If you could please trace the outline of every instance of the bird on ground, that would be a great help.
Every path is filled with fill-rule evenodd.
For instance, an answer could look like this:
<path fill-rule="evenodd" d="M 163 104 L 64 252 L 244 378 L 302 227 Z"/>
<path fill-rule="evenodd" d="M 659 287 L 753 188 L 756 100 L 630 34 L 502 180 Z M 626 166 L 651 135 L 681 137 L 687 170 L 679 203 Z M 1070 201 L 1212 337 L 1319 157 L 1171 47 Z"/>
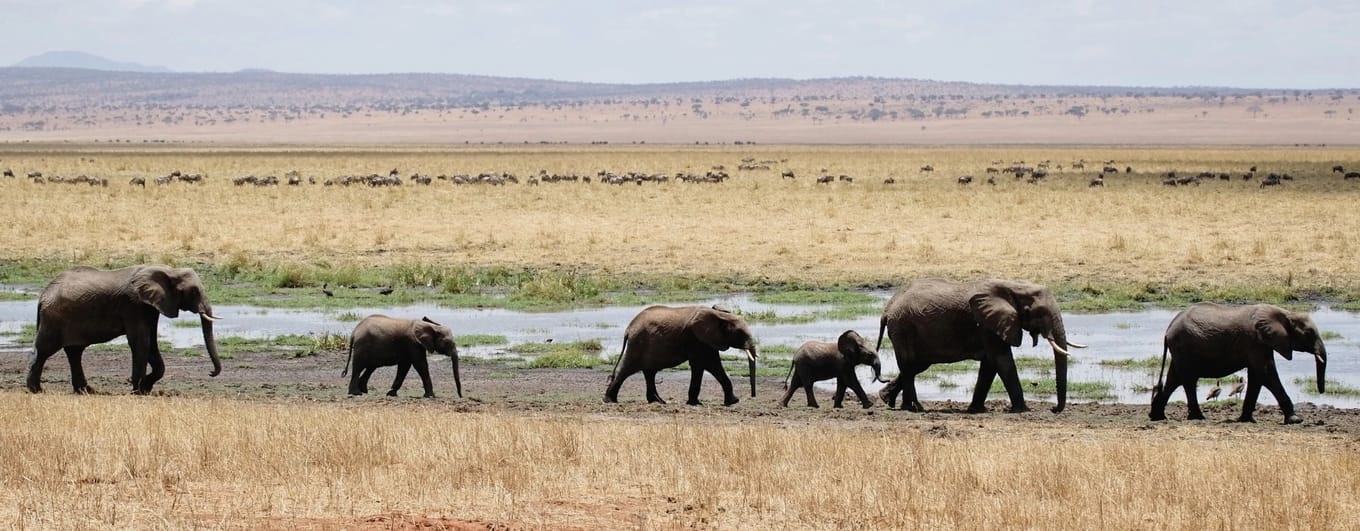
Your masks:
<path fill-rule="evenodd" d="M 1215 385 L 1211 388 L 1205 398 L 1206 401 L 1216 399 L 1221 392 L 1221 387 L 1218 381 L 1216 381 Z"/>
<path fill-rule="evenodd" d="M 323 288 L 322 286 L 321 292 L 327 297 L 333 297 L 334 293 L 328 289 L 328 283 L 323 283 Z"/>
<path fill-rule="evenodd" d="M 1244 382 L 1243 378 L 1239 376 L 1230 391 L 1229 396 L 1230 397 L 1238 395 L 1243 391 L 1244 386 Z"/>
<path fill-rule="evenodd" d="M 393 293 L 394 289 L 391 287 L 383 287 L 378 290 L 379 295 L 388 295 L 392 293 Z"/>

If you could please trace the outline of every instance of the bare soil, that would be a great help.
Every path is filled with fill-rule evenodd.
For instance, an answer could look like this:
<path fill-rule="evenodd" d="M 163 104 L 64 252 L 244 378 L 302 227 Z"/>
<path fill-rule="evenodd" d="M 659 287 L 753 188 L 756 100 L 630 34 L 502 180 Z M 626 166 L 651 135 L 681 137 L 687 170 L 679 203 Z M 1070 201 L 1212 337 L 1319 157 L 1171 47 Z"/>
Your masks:
<path fill-rule="evenodd" d="M 460 412 L 670 421 L 679 416 L 689 421 L 719 424 L 761 422 L 787 427 L 814 426 L 880 430 L 920 430 L 932 435 L 957 437 L 1025 434 L 1031 436 L 1121 438 L 1133 433 L 1158 432 L 1174 437 L 1215 439 L 1250 433 L 1328 434 L 1360 447 L 1360 410 L 1302 403 L 1296 406 L 1305 423 L 1286 427 L 1277 406 L 1258 405 L 1255 425 L 1234 422 L 1240 412 L 1239 403 L 1202 404 L 1208 421 L 1186 421 L 1184 403 L 1169 404 L 1167 422 L 1149 422 L 1147 405 L 1070 401 L 1064 413 L 1052 414 L 1049 401 L 1030 399 L 1031 412 L 1007 414 L 1008 400 L 993 393 L 986 414 L 966 414 L 971 389 L 959 388 L 955 400 L 925 403 L 925 414 L 889 409 L 875 395 L 873 407 L 864 409 L 848 394 L 844 409 L 833 409 L 830 392 L 817 391 L 821 409 L 806 408 L 802 393 L 796 393 L 786 409 L 778 404 L 784 390 L 782 377 L 757 377 L 757 398 L 751 398 L 745 374 L 731 374 L 740 403 L 723 408 L 720 387 L 706 375 L 701 394 L 702 406 L 686 406 L 689 371 L 667 371 L 658 375 L 658 389 L 666 404 L 646 404 L 641 374 L 632 376 L 623 386 L 617 405 L 602 402 L 609 375 L 598 369 L 528 369 L 464 357 L 461 367 L 464 397 L 457 398 L 449 365 L 431 361 L 436 398 L 423 400 L 420 379 L 412 370 L 395 399 L 385 396 L 396 368 L 380 368 L 372 377 L 368 396 L 347 397 L 348 377 L 341 377 L 345 352 L 331 352 L 305 358 L 287 358 L 271 352 L 239 353 L 224 362 L 221 376 L 209 377 L 210 364 L 204 358 L 167 357 L 166 376 L 157 384 L 155 395 L 279 402 L 334 402 L 347 407 L 449 408 Z M 127 393 L 125 376 L 130 366 L 127 352 L 98 351 L 84 353 L 84 368 L 91 384 L 100 393 Z M 20 393 L 27 370 L 22 351 L 0 355 L 0 388 Z M 44 370 L 44 392 L 70 392 L 68 363 L 61 355 L 50 358 Z"/>

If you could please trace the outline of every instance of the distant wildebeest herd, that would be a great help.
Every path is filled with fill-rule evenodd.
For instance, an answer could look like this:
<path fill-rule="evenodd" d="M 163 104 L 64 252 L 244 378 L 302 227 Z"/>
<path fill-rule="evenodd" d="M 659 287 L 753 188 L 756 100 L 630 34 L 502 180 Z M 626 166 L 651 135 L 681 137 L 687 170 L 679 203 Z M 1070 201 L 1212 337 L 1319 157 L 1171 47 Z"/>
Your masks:
<path fill-rule="evenodd" d="M 901 394 L 903 410 L 924 411 L 916 391 L 915 378 L 934 364 L 979 360 L 978 379 L 968 411 L 982 413 L 994 379 L 1001 378 L 1013 412 L 1028 411 L 1013 352 L 1029 333 L 1036 347 L 1041 337 L 1053 348 L 1057 403 L 1050 411 L 1060 413 L 1066 408 L 1069 349 L 1087 347 L 1070 340 L 1056 298 L 1047 286 L 1018 280 L 992 279 L 964 282 L 928 278 L 911 281 L 887 302 L 879 322 L 877 343 L 872 345 L 854 329 L 843 332 L 835 342 L 807 341 L 794 354 L 781 403 L 785 407 L 798 388 L 805 392 L 808 406 L 817 407 L 812 385 L 819 380 L 837 379 L 834 406 L 840 407 L 848 389 L 866 409 L 872 405 L 854 370 L 862 364 L 872 369 L 876 380 L 886 384 L 879 396 L 892 408 Z M 111 271 L 77 266 L 58 275 L 39 295 L 34 347 L 28 358 L 27 390 L 40 393 L 44 362 L 59 351 L 67 353 L 74 392 L 91 393 L 80 359 L 85 348 L 126 335 L 132 356 L 131 385 L 135 394 L 147 394 L 166 371 L 156 337 L 160 316 L 175 318 L 184 310 L 199 316 L 205 346 L 216 377 L 222 369 L 212 324 L 218 320 L 195 270 L 157 265 L 139 265 Z M 1301 422 L 1280 380 L 1273 354 L 1290 359 L 1295 351 L 1314 354 L 1317 392 L 1325 392 L 1327 351 L 1318 328 L 1308 315 L 1265 304 L 1232 306 L 1201 302 L 1177 314 L 1168 327 L 1162 345 L 1162 363 L 1148 418 L 1165 420 L 1165 406 L 1175 388 L 1185 388 L 1189 419 L 1204 419 L 1195 394 L 1199 378 L 1223 378 L 1246 368 L 1245 393 L 1240 422 L 1254 422 L 1253 411 L 1262 387 L 1274 394 L 1286 424 Z M 751 397 L 756 395 L 757 340 L 742 315 L 717 306 L 651 306 L 638 313 L 625 328 L 622 347 L 604 393 L 605 402 L 616 402 L 625 379 L 641 371 L 648 403 L 664 403 L 655 386 L 657 372 L 687 363 L 691 374 L 687 404 L 698 405 L 703 373 L 709 373 L 720 385 L 725 406 L 739 402 L 719 353 L 733 348 L 747 352 Z M 414 368 L 422 381 L 424 397 L 435 397 L 426 355 L 430 351 L 450 357 L 457 394 L 463 396 L 457 346 L 451 329 L 427 318 L 402 319 L 373 314 L 357 323 L 350 337 L 344 377 L 353 363 L 348 395 L 367 394 L 369 378 L 377 367 L 398 366 L 388 396 L 396 396 L 409 369 Z M 900 374 L 893 380 L 882 380 L 879 354 L 885 337 L 890 339 Z M 1208 398 L 1218 396 L 1217 385 Z"/>
<path fill-rule="evenodd" d="M 600 170 L 594 174 L 558 173 L 542 169 L 522 179 L 516 174 L 504 171 L 493 172 L 446 174 L 413 173 L 405 176 L 396 168 L 382 173 L 350 174 L 320 179 L 310 175 L 305 177 L 297 170 L 286 172 L 282 178 L 275 175 L 256 176 L 252 174 L 232 177 L 233 185 L 265 187 L 282 185 L 295 186 L 310 185 L 387 187 L 407 184 L 428 185 L 441 181 L 457 185 L 494 185 L 523 184 L 534 186 L 544 183 L 598 183 L 615 185 L 677 182 L 696 183 L 725 183 L 731 178 L 724 165 L 719 164 L 702 173 L 685 171 L 673 172 L 649 172 Z M 1019 159 L 1010 163 L 998 159 L 985 169 L 987 176 L 983 183 L 995 186 L 999 175 L 1010 174 L 1015 180 L 1037 185 L 1047 181 L 1051 171 L 1064 172 L 1064 166 L 1045 159 L 1031 166 Z M 1170 187 L 1199 185 L 1207 181 L 1232 181 L 1237 174 L 1243 182 L 1258 178 L 1257 166 L 1242 172 L 1202 171 L 1194 174 L 1169 171 L 1161 174 L 1161 184 Z M 186 173 L 178 170 L 154 177 L 135 176 L 128 181 L 130 185 L 144 187 L 150 182 L 155 185 L 167 186 L 177 182 L 192 184 L 206 182 L 207 176 L 201 173 Z M 36 184 L 53 183 L 80 184 L 108 187 L 110 178 L 84 175 L 69 178 L 56 175 L 46 176 L 40 171 L 30 171 L 25 175 Z M 1105 187 L 1108 177 L 1121 174 L 1132 175 L 1136 171 L 1128 164 L 1121 169 L 1112 159 L 1101 163 L 1101 171 L 1088 180 L 1088 187 Z M 857 177 L 845 174 L 834 174 L 823 167 L 813 182 L 822 185 L 837 183 L 854 184 Z M 769 170 L 786 160 L 758 160 L 745 157 L 737 167 L 741 171 Z M 1260 176 L 1259 187 L 1278 186 L 1295 178 L 1289 173 L 1267 172 Z M 1360 179 L 1360 171 L 1346 171 L 1343 165 L 1332 165 L 1332 173 L 1341 173 L 1344 180 Z M 969 185 L 979 181 L 974 175 L 966 174 L 954 178 L 957 185 Z M 1085 171 L 1087 161 L 1076 160 L 1067 165 L 1069 170 Z M 798 180 L 794 170 L 785 169 L 780 172 L 781 180 Z M 933 164 L 920 165 L 920 173 L 932 174 L 936 171 Z M 890 175 L 881 181 L 886 185 L 898 184 L 898 178 Z M 17 177 L 13 169 L 3 169 L 3 177 Z"/>

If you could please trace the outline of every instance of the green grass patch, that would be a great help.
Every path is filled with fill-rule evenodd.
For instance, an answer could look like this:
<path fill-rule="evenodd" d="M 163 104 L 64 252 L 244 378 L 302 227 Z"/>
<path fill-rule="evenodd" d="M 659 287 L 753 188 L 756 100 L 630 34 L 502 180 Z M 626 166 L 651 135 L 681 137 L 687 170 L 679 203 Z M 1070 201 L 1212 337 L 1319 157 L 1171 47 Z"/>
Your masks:
<path fill-rule="evenodd" d="M 951 389 L 957 389 L 961 385 L 951 380 L 941 379 L 936 384 L 938 388 L 942 390 Z"/>
<path fill-rule="evenodd" d="M 870 315 L 878 315 L 882 309 L 877 305 L 848 305 L 810 312 L 787 315 L 782 315 L 773 310 L 751 311 L 745 311 L 739 308 L 734 309 L 733 312 L 743 316 L 750 323 L 774 325 L 791 324 L 804 324 L 827 320 L 851 320 Z"/>
<path fill-rule="evenodd" d="M 1360 396 L 1360 388 L 1353 387 L 1334 380 L 1326 380 L 1326 395 L 1352 396 L 1350 397 Z M 1298 385 L 1304 393 L 1316 396 L 1322 396 L 1317 393 L 1315 377 L 1299 377 L 1294 379 L 1294 383 Z"/>
<path fill-rule="evenodd" d="M 26 322 L 21 324 L 20 329 L 16 331 L 7 331 L 0 334 L 13 339 L 16 344 L 32 346 L 36 338 L 36 324 Z"/>
<path fill-rule="evenodd" d="M 1069 398 L 1075 399 L 1098 400 L 1114 399 L 1113 385 L 1106 382 L 1085 382 L 1069 380 L 1067 388 Z M 1022 377 L 1020 379 L 1025 396 L 1046 397 L 1056 396 L 1057 392 L 1056 379 L 1044 378 L 1035 379 Z M 1006 391 L 1000 378 L 996 378 L 993 382 L 989 392 L 990 395 L 1006 396 Z"/>
<path fill-rule="evenodd" d="M 536 356 L 527 363 L 525 367 L 534 369 L 541 368 L 581 368 L 586 369 L 593 368 L 600 364 L 601 360 L 598 355 L 582 352 L 561 351 L 563 352 L 552 352 Z"/>
<path fill-rule="evenodd" d="M 508 347 L 506 351 L 518 354 L 535 355 L 566 354 L 587 354 L 597 357 L 603 350 L 603 344 L 597 339 L 572 342 L 536 343 L 522 343 Z"/>
<path fill-rule="evenodd" d="M 35 300 L 39 296 L 35 293 L 7 291 L 0 291 L 0 302 L 22 301 Z"/>
<path fill-rule="evenodd" d="M 1161 366 L 1161 357 L 1148 357 L 1150 358 L 1132 359 L 1108 359 L 1098 361 L 1099 365 L 1116 369 L 1139 370 L 1144 370 L 1159 369 Z"/>
<path fill-rule="evenodd" d="M 1341 334 L 1333 331 L 1325 330 L 1319 333 L 1321 338 L 1326 341 L 1340 340 L 1345 337 Z"/>
<path fill-rule="evenodd" d="M 197 319 L 176 319 L 170 321 L 173 328 L 199 328 L 201 325 L 201 321 Z"/>
<path fill-rule="evenodd" d="M 494 371 L 487 373 L 486 377 L 492 379 L 511 379 L 518 378 L 520 374 L 510 371 Z"/>
<path fill-rule="evenodd" d="M 824 305 L 853 306 L 876 305 L 876 312 L 881 311 L 884 301 L 879 297 L 865 293 L 844 291 L 788 290 L 790 291 L 767 291 L 754 294 L 752 300 L 759 303 L 769 304 Z"/>
<path fill-rule="evenodd" d="M 758 353 L 763 357 L 767 355 L 792 356 L 796 351 L 796 347 L 780 344 L 774 344 L 770 345 L 758 345 Z"/>
<path fill-rule="evenodd" d="M 1113 325 L 1113 328 L 1121 330 L 1128 330 L 1134 328 L 1134 326 L 1132 323 L 1122 322 L 1118 322 Z"/>
<path fill-rule="evenodd" d="M 333 319 L 339 322 L 359 322 L 364 317 L 355 312 L 345 311 L 344 312 L 340 312 L 333 316 Z"/>
<path fill-rule="evenodd" d="M 508 337 L 501 335 L 479 334 L 455 335 L 455 343 L 460 347 L 469 347 L 490 346 L 503 345 L 508 344 Z"/>

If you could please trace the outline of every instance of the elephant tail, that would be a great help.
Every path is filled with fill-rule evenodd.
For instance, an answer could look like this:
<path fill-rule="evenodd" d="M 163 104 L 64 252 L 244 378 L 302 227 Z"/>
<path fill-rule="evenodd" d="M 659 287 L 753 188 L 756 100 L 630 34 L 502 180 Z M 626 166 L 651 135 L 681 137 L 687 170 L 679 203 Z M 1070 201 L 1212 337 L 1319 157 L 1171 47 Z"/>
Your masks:
<path fill-rule="evenodd" d="M 887 316 L 886 311 L 880 319 L 880 324 L 878 336 L 876 345 L 875 350 L 876 353 L 881 350 L 884 334 L 886 328 L 887 322 Z"/>
<path fill-rule="evenodd" d="M 617 359 L 612 370 L 607 383 L 612 383 L 617 375 L 617 371 L 625 352 L 628 341 L 628 336 L 625 334 L 622 347 L 621 348 L 620 353 Z"/>
<path fill-rule="evenodd" d="M 794 368 L 794 364 L 790 363 L 789 373 L 786 376 L 784 383 L 784 389 L 786 390 L 790 387 L 791 383 L 791 376 Z"/>
<path fill-rule="evenodd" d="M 1164 375 L 1166 364 L 1166 359 L 1169 348 L 1169 346 L 1164 338 L 1164 346 L 1158 376 L 1158 380 L 1153 389 L 1153 393 L 1154 397 L 1160 394 L 1163 388 L 1164 382 Z"/>
<path fill-rule="evenodd" d="M 349 346 L 347 355 L 346 364 L 343 369 L 341 376 L 344 377 L 347 375 L 351 360 L 352 360 L 354 339 L 352 334 L 349 342 Z"/>

